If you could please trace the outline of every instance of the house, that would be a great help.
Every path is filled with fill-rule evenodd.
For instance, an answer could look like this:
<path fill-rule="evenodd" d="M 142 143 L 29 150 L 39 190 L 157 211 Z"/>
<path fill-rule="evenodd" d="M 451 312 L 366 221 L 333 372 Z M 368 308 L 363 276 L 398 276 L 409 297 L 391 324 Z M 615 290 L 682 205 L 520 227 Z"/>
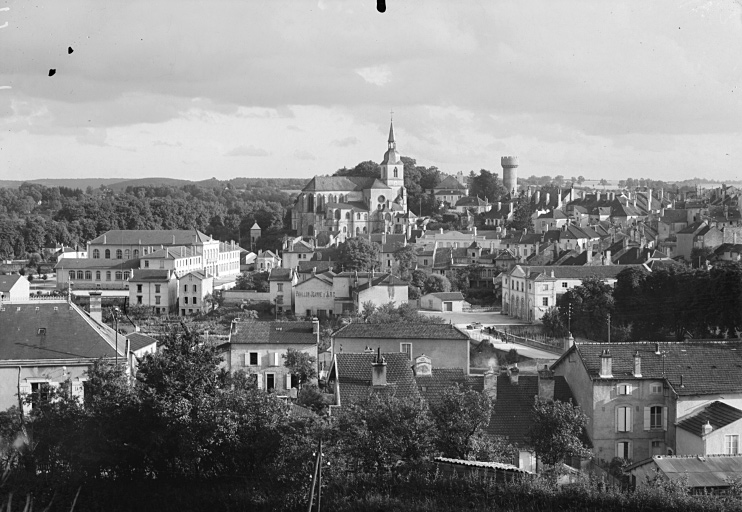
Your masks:
<path fill-rule="evenodd" d="M 466 186 L 462 184 L 454 176 L 447 176 L 438 184 L 431 191 L 436 201 L 452 207 L 461 199 L 468 196 L 468 190 Z"/>
<path fill-rule="evenodd" d="M 192 271 L 178 278 L 177 284 L 178 294 L 177 292 L 178 310 L 181 316 L 203 313 L 207 311 L 207 305 L 205 299 L 207 296 L 213 294 L 214 288 L 213 284 L 214 280 L 212 276 L 199 271 Z"/>
<path fill-rule="evenodd" d="M 485 198 L 484 200 L 477 197 L 466 196 L 461 198 L 457 201 L 456 201 L 453 209 L 459 213 L 473 212 L 477 214 L 485 213 L 492 209 L 492 204 Z"/>
<path fill-rule="evenodd" d="M 691 492 L 703 493 L 725 491 L 742 478 L 742 455 L 736 455 L 686 456 L 656 455 L 650 458 L 632 464 L 625 468 L 624 472 L 630 474 L 632 483 L 635 487 L 650 485 L 657 478 L 667 481 L 678 482 L 688 487 Z"/>
<path fill-rule="evenodd" d="M 533 322 L 538 321 L 548 309 L 556 305 L 557 298 L 570 289 L 581 285 L 583 280 L 589 277 L 597 277 L 610 286 L 614 285 L 620 272 L 628 268 L 640 267 L 649 270 L 641 265 L 606 265 L 584 266 L 535 266 L 517 265 L 509 271 L 501 274 L 501 278 L 503 293 L 503 300 L 502 312 L 511 316 Z"/>
<path fill-rule="evenodd" d="M 314 274 L 306 280 L 297 283 L 294 287 L 294 311 L 297 316 L 318 317 L 321 319 L 328 318 L 333 315 L 335 307 L 335 301 L 333 287 L 333 278 L 335 274 L 331 271 L 318 274 Z"/>
<path fill-rule="evenodd" d="M 378 350 L 358 353 L 335 353 L 328 375 L 328 388 L 334 395 L 333 403 L 330 408 L 330 414 L 336 414 L 338 410 L 349 405 L 363 400 L 373 393 L 390 393 L 399 398 L 421 398 L 410 361 L 406 354 L 396 352 L 384 353 Z"/>
<path fill-rule="evenodd" d="M 711 225 L 706 220 L 694 223 L 681 230 L 677 234 L 677 249 L 675 255 L 683 257 L 686 261 L 690 261 L 693 248 L 709 248 L 713 250 L 724 242 L 723 237 L 723 232 L 718 229 L 715 225 Z"/>
<path fill-rule="evenodd" d="M 29 300 L 30 292 L 30 286 L 29 282 L 25 277 L 18 274 L 13 274 L 9 275 L 0 275 L 0 302 L 15 301 Z"/>
<path fill-rule="evenodd" d="M 298 383 L 293 381 L 288 369 L 284 366 L 285 356 L 289 348 L 307 353 L 316 359 L 318 355 L 319 332 L 319 320 L 312 321 L 286 322 L 233 321 L 228 342 L 219 347 L 224 354 L 226 368 L 231 372 L 242 370 L 255 377 L 258 388 L 273 391 L 285 397 L 292 388 L 298 387 Z"/>
<path fill-rule="evenodd" d="M 462 312 L 466 302 L 461 292 L 437 292 L 427 294 L 421 297 L 420 302 L 420 307 L 424 309 L 445 312 Z"/>
<path fill-rule="evenodd" d="M 169 270 L 153 269 L 141 269 L 133 271 L 133 275 L 129 280 L 129 304 L 144 306 L 150 308 L 157 314 L 164 314 L 175 310 L 178 306 L 178 284 L 175 274 Z"/>
<path fill-rule="evenodd" d="M 294 303 L 294 287 L 298 282 L 298 277 L 292 268 L 273 268 L 270 272 L 268 280 L 269 284 L 270 300 L 277 309 L 277 313 L 282 313 L 286 311 L 292 312 Z"/>
<path fill-rule="evenodd" d="M 370 235 L 370 240 L 378 245 L 379 249 L 378 258 L 380 269 L 385 272 L 391 272 L 398 269 L 399 265 L 395 256 L 395 252 L 407 245 L 407 239 L 405 234 L 393 234 L 382 233 Z"/>
<path fill-rule="evenodd" d="M 126 338 L 128 341 L 129 365 L 132 375 L 136 375 L 136 371 L 141 358 L 148 354 L 153 354 L 157 352 L 157 340 L 154 338 L 138 332 L 134 332 L 127 335 Z"/>
<path fill-rule="evenodd" d="M 258 252 L 256 259 L 255 267 L 256 271 L 262 272 L 281 267 L 281 258 L 270 250 Z"/>
<path fill-rule="evenodd" d="M 290 239 L 285 241 L 281 255 L 281 263 L 284 268 L 289 268 L 293 269 L 299 266 L 299 262 L 308 261 L 313 258 L 315 251 L 313 245 L 299 238 L 295 239 Z"/>
<path fill-rule="evenodd" d="M 599 343 L 576 343 L 551 366 L 555 374 L 565 377 L 583 411 L 588 417 L 588 435 L 594 447 L 596 457 L 608 462 L 615 457 L 638 461 L 657 455 L 672 455 L 684 452 L 729 450 L 729 454 L 739 453 L 738 439 L 740 426 L 736 410 L 742 409 L 742 342 L 689 340 L 684 342 L 643 342 L 603 344 Z"/>
<path fill-rule="evenodd" d="M 542 214 L 538 216 L 534 223 L 535 233 L 544 233 L 550 230 L 560 230 L 570 222 L 569 216 L 563 211 L 558 208 Z"/>
<path fill-rule="evenodd" d="M 101 358 L 107 362 L 125 361 L 125 343 L 117 344 L 115 331 L 98 321 L 74 304 L 63 299 L 36 301 L 26 300 L 22 302 L 3 302 L 0 306 L 0 410 L 19 405 L 18 391 L 20 387 L 21 399 L 32 393 L 37 394 L 38 399 L 43 400 L 51 387 L 56 387 L 68 379 L 72 385 L 72 393 L 82 398 L 89 367 Z M 25 411 L 29 412 L 33 404 L 23 406 Z"/>
<path fill-rule="evenodd" d="M 57 289 L 68 287 L 75 289 L 104 289 L 123 290 L 128 289 L 128 281 L 134 269 L 138 269 L 141 261 L 137 258 L 112 262 L 111 260 L 93 259 L 76 259 L 66 258 L 58 262 L 54 267 L 57 277 Z"/>
<path fill-rule="evenodd" d="M 202 255 L 197 252 L 195 247 L 176 246 L 174 247 L 168 247 L 155 251 L 140 259 L 140 267 L 146 269 L 166 269 L 175 272 L 177 278 L 189 272 L 203 269 Z"/>
<path fill-rule="evenodd" d="M 503 228 L 513 219 L 514 213 L 514 209 L 513 202 L 503 202 L 499 201 L 494 203 L 490 209 L 481 215 L 481 217 L 484 221 L 486 226 L 490 226 Z"/>
<path fill-rule="evenodd" d="M 427 354 L 435 368 L 460 368 L 469 374 L 469 336 L 450 324 L 418 323 L 406 323 L 376 324 L 353 322 L 342 327 L 332 335 L 332 354 L 363 353 L 367 348 L 380 349 L 384 353 L 404 353 L 410 363 L 421 354 Z"/>

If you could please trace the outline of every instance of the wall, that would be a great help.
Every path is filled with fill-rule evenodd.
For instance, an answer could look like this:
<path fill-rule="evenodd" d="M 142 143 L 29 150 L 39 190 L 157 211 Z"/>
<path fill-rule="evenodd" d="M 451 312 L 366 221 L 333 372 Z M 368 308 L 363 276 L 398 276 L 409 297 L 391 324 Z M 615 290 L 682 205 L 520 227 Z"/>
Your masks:
<path fill-rule="evenodd" d="M 678 398 L 677 405 L 677 418 L 680 420 L 700 407 L 703 407 L 714 401 L 718 400 L 738 409 L 742 409 L 742 393 L 719 393 L 717 394 L 700 395 L 690 396 L 682 396 Z"/>
<path fill-rule="evenodd" d="M 225 304 L 236 304 L 240 303 L 244 300 L 251 301 L 270 301 L 271 297 L 270 292 L 258 292 L 254 290 L 237 290 L 234 289 L 222 291 Z"/>
<path fill-rule="evenodd" d="M 294 344 L 290 345 L 250 343 L 252 344 L 230 344 L 228 367 L 231 372 L 243 370 L 250 374 L 257 374 L 262 383 L 262 388 L 265 389 L 266 375 L 271 373 L 275 375 L 275 390 L 280 395 L 285 395 L 290 388 L 287 387 L 286 376 L 289 372 L 284 363 L 288 347 L 308 353 L 317 359 L 317 344 Z M 258 366 L 249 366 L 249 361 L 245 358 L 249 352 L 258 352 Z M 279 354 L 279 365 L 273 365 L 272 358 L 275 353 Z"/>
<path fill-rule="evenodd" d="M 81 382 L 86 380 L 87 364 L 68 364 L 64 363 L 57 366 L 40 366 L 22 367 L 21 372 L 21 387 L 22 393 L 30 393 L 30 382 L 48 380 L 58 385 L 69 377 L 73 384 L 73 393 L 82 396 Z M 0 410 L 5 410 L 13 406 L 18 406 L 18 366 L 0 367 Z M 62 366 L 66 366 L 66 375 Z"/>
<path fill-rule="evenodd" d="M 202 280 L 188 273 L 177 281 L 178 297 L 177 296 L 178 305 L 178 313 L 181 315 L 187 315 L 189 310 L 195 313 L 206 310 L 206 305 L 203 298 L 213 293 L 213 278 L 209 277 Z M 186 296 L 188 299 L 188 304 L 184 304 Z M 198 300 L 194 306 L 193 302 L 194 298 Z M 194 285 L 196 288 L 194 292 Z"/>
<path fill-rule="evenodd" d="M 359 292 L 357 300 L 359 309 L 362 309 L 364 303 L 369 301 L 379 306 L 392 302 L 396 307 L 408 301 L 408 286 L 374 286 Z"/>
<path fill-rule="evenodd" d="M 704 442 L 700 435 L 698 436 L 691 433 L 686 430 L 678 428 L 676 431 L 676 455 L 681 455 L 704 454 Z"/>
<path fill-rule="evenodd" d="M 375 350 L 380 347 L 382 353 L 389 353 L 402 352 L 400 343 L 412 343 L 412 349 L 411 357 L 412 361 L 423 353 L 430 358 L 434 368 L 462 368 L 465 373 L 469 373 L 469 339 L 457 340 L 453 339 L 445 340 L 417 339 L 354 338 L 345 338 L 339 336 L 334 339 L 334 353 L 363 353 L 367 345 Z"/>
<path fill-rule="evenodd" d="M 334 307 L 334 294 L 332 284 L 324 281 L 315 277 L 294 286 L 294 311 L 297 316 L 303 316 L 307 315 L 307 311 L 311 311 L 311 316 L 319 316 L 322 314 L 328 315 L 333 313 Z"/>
<path fill-rule="evenodd" d="M 30 284 L 26 277 L 21 276 L 16 282 L 10 290 L 8 297 L 3 297 L 3 300 L 8 301 L 16 301 L 20 300 L 22 301 L 29 300 L 30 292 Z"/>
<path fill-rule="evenodd" d="M 588 422 L 587 429 L 588 435 L 592 440 L 593 421 L 595 413 L 593 405 L 593 383 L 586 371 L 584 366 L 578 354 L 573 350 L 568 355 L 563 358 L 559 365 L 553 368 L 555 375 L 564 377 L 570 388 L 577 404 L 588 417 Z"/>
<path fill-rule="evenodd" d="M 742 439 L 742 420 L 738 420 L 723 427 L 713 431 L 705 437 L 705 455 L 724 454 L 726 449 L 725 438 L 726 435 L 736 435 L 740 437 L 737 439 Z"/>

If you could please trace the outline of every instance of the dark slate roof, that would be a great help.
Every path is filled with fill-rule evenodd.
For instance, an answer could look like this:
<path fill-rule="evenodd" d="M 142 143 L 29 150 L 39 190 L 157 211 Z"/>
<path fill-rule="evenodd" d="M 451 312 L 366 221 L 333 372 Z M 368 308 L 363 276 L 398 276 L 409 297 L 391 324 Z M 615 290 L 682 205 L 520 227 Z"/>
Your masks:
<path fill-rule="evenodd" d="M 703 226 L 701 226 L 705 224 L 703 221 L 699 221 L 701 222 L 696 222 L 689 225 L 685 228 L 677 232 L 679 233 L 676 234 L 693 234 L 700 230 Z"/>
<path fill-rule="evenodd" d="M 497 377 L 497 398 L 493 404 L 490 422 L 486 430 L 491 435 L 507 437 L 508 442 L 517 446 L 528 446 L 527 434 L 533 422 L 532 413 L 535 397 L 538 393 L 538 375 L 520 375 L 517 385 L 510 384 L 510 376 L 502 374 Z M 566 402 L 570 400 L 574 403 L 573 395 L 564 377 L 555 376 L 554 399 Z"/>
<path fill-rule="evenodd" d="M 302 190 L 303 192 L 316 191 L 361 191 L 370 188 L 376 178 L 358 177 L 324 176 L 315 176 Z"/>
<path fill-rule="evenodd" d="M 391 274 L 381 274 L 372 278 L 370 283 L 367 281 L 362 283 L 357 286 L 356 290 L 359 291 L 365 290 L 373 286 L 406 286 L 409 284 L 407 282 Z"/>
<path fill-rule="evenodd" d="M 420 397 L 412 369 L 412 364 L 407 355 L 403 353 L 391 353 L 381 354 L 387 363 L 386 370 L 387 385 L 383 388 L 375 388 L 371 387 L 372 364 L 377 354 L 369 353 L 357 354 L 339 353 L 336 356 L 336 368 L 340 393 L 340 405 L 344 406 L 364 399 L 371 393 L 377 391 L 394 393 L 396 397 Z"/>
<path fill-rule="evenodd" d="M 271 281 L 291 281 L 292 277 L 292 269 L 278 268 L 272 268 L 268 280 Z"/>
<path fill-rule="evenodd" d="M 312 333 L 313 327 L 312 322 L 303 321 L 285 322 L 239 321 L 232 324 L 233 328 L 230 337 L 230 343 L 251 344 L 304 344 L 309 345 L 317 343 L 317 336 Z"/>
<path fill-rule="evenodd" d="M 316 267 L 316 273 L 320 273 L 325 272 L 334 268 L 335 263 L 331 261 L 322 261 L 312 260 L 308 261 L 298 261 L 298 273 L 311 273 Z"/>
<path fill-rule="evenodd" d="M 17 360 L 98 358 L 103 357 L 115 357 L 114 330 L 96 323 L 76 306 L 61 301 L 43 301 L 19 304 L 15 303 L 4 303 L 0 312 L 0 361 Z M 119 351 L 123 354 L 124 344 L 121 342 Z M 45 329 L 45 334 L 38 333 L 41 328 Z"/>
<path fill-rule="evenodd" d="M 132 351 L 136 351 L 140 349 L 157 343 L 156 339 L 146 335 L 139 333 L 134 332 L 128 335 L 127 337 L 130 343 L 130 348 Z"/>
<path fill-rule="evenodd" d="M 434 188 L 435 191 L 438 191 L 442 189 L 449 189 L 458 191 L 462 191 L 467 188 L 459 182 L 455 177 L 451 176 L 447 176 L 437 185 Z"/>
<path fill-rule="evenodd" d="M 736 408 L 719 401 L 715 401 L 690 416 L 680 421 L 677 426 L 699 437 L 703 434 L 703 426 L 709 421 L 714 431 L 725 426 L 742 419 L 742 410 Z"/>
<path fill-rule="evenodd" d="M 442 368 L 433 368 L 430 376 L 415 375 L 415 379 L 420 393 L 425 400 L 430 404 L 435 403 L 440 400 L 445 390 L 457 384 L 464 386 L 468 386 L 468 379 L 463 369 L 459 368 L 454 369 Z"/>
<path fill-rule="evenodd" d="M 173 246 L 157 250 L 147 255 L 140 257 L 143 259 L 160 259 L 158 258 L 171 259 L 184 258 L 188 257 L 197 256 L 197 254 L 193 254 L 189 252 L 188 248 L 184 246 Z"/>
<path fill-rule="evenodd" d="M 310 253 L 315 251 L 310 245 L 303 241 L 301 241 L 293 245 L 293 247 L 289 250 L 283 252 L 300 253 Z"/>
<path fill-rule="evenodd" d="M 687 210 L 683 209 L 666 209 L 663 216 L 660 217 L 660 222 L 668 224 L 677 223 L 687 223 Z"/>
<path fill-rule="evenodd" d="M 637 462 L 625 469 L 630 470 L 648 464 L 656 464 L 658 471 L 671 481 L 679 480 L 691 488 L 712 488 L 716 487 L 723 488 L 729 487 L 731 481 L 738 480 L 742 477 L 742 455 L 712 455 L 700 456 L 696 455 L 684 456 L 676 456 L 658 455 L 644 461 Z"/>
<path fill-rule="evenodd" d="M 509 272 L 512 273 L 519 267 L 524 271 L 528 268 L 531 274 L 538 273 L 550 277 L 553 271 L 555 279 L 584 279 L 590 277 L 596 277 L 604 279 L 609 278 L 615 278 L 622 271 L 629 268 L 642 268 L 642 265 L 606 265 L 584 266 L 533 266 L 517 265 Z"/>
<path fill-rule="evenodd" d="M 9 292 L 21 278 L 25 278 L 18 274 L 14 274 L 10 275 L 4 275 L 0 276 L 0 292 Z"/>
<path fill-rule="evenodd" d="M 380 324 L 354 322 L 343 327 L 334 333 L 335 338 L 371 338 L 394 339 L 419 339 L 468 340 L 469 337 L 450 324 L 416 323 L 402 323 Z"/>
<path fill-rule="evenodd" d="M 59 261 L 54 268 L 58 270 L 94 270 L 98 269 L 103 270 L 130 270 L 139 268 L 141 259 L 137 258 L 126 260 L 114 260 L 83 258 L 66 258 Z"/>
<path fill-rule="evenodd" d="M 489 204 L 487 201 L 483 200 L 478 197 L 472 197 L 466 196 L 461 198 L 456 202 L 455 207 L 476 207 L 485 206 Z"/>
<path fill-rule="evenodd" d="M 137 269 L 133 271 L 133 276 L 128 280 L 131 282 L 165 282 L 170 280 L 171 276 L 171 271 L 167 269 Z"/>
<path fill-rule="evenodd" d="M 558 209 L 555 209 L 548 212 L 542 214 L 538 216 L 538 219 L 554 219 L 558 220 L 561 219 L 565 220 L 569 218 L 563 211 Z"/>
<path fill-rule="evenodd" d="M 190 230 L 110 230 L 91 241 L 91 245 L 100 245 L 104 244 L 104 238 L 106 244 L 119 245 L 141 245 L 145 246 L 158 245 L 165 245 L 169 246 L 178 245 L 183 245 L 188 246 L 211 240 L 211 237 L 195 229 Z"/>
<path fill-rule="evenodd" d="M 445 301 L 451 301 L 464 300 L 464 295 L 460 292 L 437 292 L 435 293 L 426 294 L 426 296 L 432 296 Z"/>
<path fill-rule="evenodd" d="M 600 354 L 604 349 L 609 348 L 612 356 L 612 370 L 614 378 L 619 379 L 631 378 L 633 370 L 633 356 L 638 350 L 641 357 L 642 379 L 661 379 L 665 377 L 678 395 L 699 395 L 724 392 L 742 392 L 742 341 L 713 341 L 691 340 L 680 342 L 651 342 L 613 343 L 609 345 L 601 343 L 579 343 L 575 346 L 583 361 L 591 378 L 598 378 L 601 363 Z M 657 346 L 663 356 L 655 354 Z M 679 385 L 681 374 L 683 378 L 683 386 Z"/>

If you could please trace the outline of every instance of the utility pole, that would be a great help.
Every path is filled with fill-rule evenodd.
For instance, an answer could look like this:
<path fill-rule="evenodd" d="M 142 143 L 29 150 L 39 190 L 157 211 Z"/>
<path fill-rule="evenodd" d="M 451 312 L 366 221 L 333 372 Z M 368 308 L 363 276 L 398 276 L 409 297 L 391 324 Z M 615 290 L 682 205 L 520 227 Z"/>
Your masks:
<path fill-rule="evenodd" d="M 568 330 L 571 334 L 571 320 L 572 308 L 572 304 L 571 301 L 568 305 Z"/>
<path fill-rule="evenodd" d="M 608 343 L 612 342 L 611 341 L 611 317 L 610 313 L 607 314 L 608 328 Z"/>
<path fill-rule="evenodd" d="M 118 367 L 118 307 L 113 307 L 112 310 L 112 314 L 114 318 L 115 326 L 115 353 L 116 351 L 115 359 L 116 367 Z"/>

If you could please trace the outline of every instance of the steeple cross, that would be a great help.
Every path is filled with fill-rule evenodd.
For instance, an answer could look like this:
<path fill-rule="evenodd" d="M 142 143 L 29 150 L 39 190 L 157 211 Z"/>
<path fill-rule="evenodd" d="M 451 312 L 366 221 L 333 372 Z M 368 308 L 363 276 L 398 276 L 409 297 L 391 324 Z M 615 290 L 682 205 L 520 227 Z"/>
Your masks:
<path fill-rule="evenodd" d="M 394 114 L 393 110 L 390 110 L 390 117 L 393 121 L 393 112 Z"/>

